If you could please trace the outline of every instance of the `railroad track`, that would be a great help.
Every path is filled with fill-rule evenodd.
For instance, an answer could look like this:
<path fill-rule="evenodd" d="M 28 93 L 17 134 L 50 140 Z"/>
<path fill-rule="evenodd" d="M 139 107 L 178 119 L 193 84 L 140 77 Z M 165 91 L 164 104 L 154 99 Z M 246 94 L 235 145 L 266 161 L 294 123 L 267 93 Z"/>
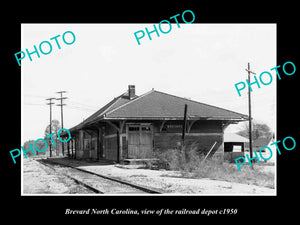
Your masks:
<path fill-rule="evenodd" d="M 104 192 L 102 192 L 99 190 L 79 180 L 64 173 L 63 175 L 74 181 L 77 184 L 83 186 L 87 189 L 95 193 L 102 194 L 104 194 Z M 49 164 L 42 161 L 38 161 L 38 162 L 54 171 L 56 173 L 58 173 L 54 167 Z"/>
<path fill-rule="evenodd" d="M 99 194 L 148 194 L 146 193 L 155 194 L 160 194 L 160 192 L 149 188 L 133 184 L 129 182 L 114 178 L 102 175 L 75 167 L 68 165 L 63 164 L 56 162 L 52 162 L 45 160 L 38 160 L 38 162 L 50 168 L 57 173 L 61 174 L 73 180 L 78 184 L 83 186 L 93 192 Z"/>

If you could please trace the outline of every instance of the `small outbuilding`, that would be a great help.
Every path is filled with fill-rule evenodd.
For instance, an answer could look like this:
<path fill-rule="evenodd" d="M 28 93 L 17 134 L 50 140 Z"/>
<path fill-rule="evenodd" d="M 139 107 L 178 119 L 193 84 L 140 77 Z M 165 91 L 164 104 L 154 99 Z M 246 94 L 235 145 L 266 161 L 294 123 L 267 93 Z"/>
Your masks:
<path fill-rule="evenodd" d="M 225 161 L 234 162 L 234 158 L 235 159 L 239 157 L 243 157 L 244 156 L 245 148 L 245 143 L 248 143 L 249 141 L 250 140 L 246 138 L 234 133 L 224 133 L 224 159 Z"/>
<path fill-rule="evenodd" d="M 126 159 L 138 159 L 153 158 L 155 151 L 163 151 L 169 149 L 179 148 L 181 144 L 181 139 L 184 119 L 184 111 L 185 103 L 187 106 L 187 116 L 185 142 L 185 148 L 196 147 L 198 152 L 205 155 L 209 152 L 209 156 L 217 157 L 223 160 L 224 156 L 224 130 L 228 125 L 247 120 L 248 116 L 243 114 L 169 94 L 154 90 L 154 89 L 140 96 L 135 95 L 135 85 L 129 85 L 128 91 L 115 98 L 89 117 L 79 124 L 69 129 L 72 135 L 71 141 L 67 142 L 75 158 L 87 158 L 97 160 L 102 158 L 119 162 Z"/>

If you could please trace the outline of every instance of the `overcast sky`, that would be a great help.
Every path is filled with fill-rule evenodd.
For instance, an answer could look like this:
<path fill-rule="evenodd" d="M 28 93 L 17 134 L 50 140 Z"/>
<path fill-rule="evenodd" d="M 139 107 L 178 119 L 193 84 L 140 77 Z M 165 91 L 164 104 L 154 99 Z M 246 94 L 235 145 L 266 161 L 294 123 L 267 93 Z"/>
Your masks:
<path fill-rule="evenodd" d="M 45 99 L 51 97 L 60 97 L 55 92 L 63 90 L 67 91 L 64 112 L 64 127 L 70 128 L 76 125 L 114 98 L 126 91 L 130 83 L 136 86 L 136 94 L 140 95 L 153 89 L 242 113 L 248 114 L 247 92 L 246 88 L 242 93 L 242 98 L 238 96 L 234 84 L 247 78 L 246 66 L 249 61 L 251 65 L 251 69 L 259 75 L 262 71 L 268 71 L 275 75 L 270 69 L 276 66 L 276 24 L 186 24 L 180 23 L 180 28 L 173 24 L 171 32 L 167 34 L 160 33 L 160 38 L 154 32 L 150 41 L 147 36 L 140 40 L 141 45 L 137 44 L 133 33 L 144 28 L 152 29 L 154 24 L 22 24 L 22 36 L 21 51 L 33 51 L 33 45 L 39 46 L 42 41 L 50 41 L 54 50 L 48 55 L 32 56 L 33 61 L 28 60 L 28 55 L 22 62 L 22 141 L 43 137 L 45 129 L 49 122 L 49 108 Z M 253 117 L 256 121 L 267 123 L 275 132 L 276 100 L 276 78 L 271 84 L 260 88 L 254 87 L 252 94 L 252 107 Z M 49 39 L 55 36 L 61 35 L 66 31 L 72 31 L 77 38 L 73 45 L 65 45 L 59 37 L 58 39 L 62 49 L 58 50 L 54 40 Z M 53 113 L 52 118 L 60 120 L 60 107 L 53 105 Z M 232 132 L 237 130 L 238 126 L 230 126 L 227 131 Z"/>

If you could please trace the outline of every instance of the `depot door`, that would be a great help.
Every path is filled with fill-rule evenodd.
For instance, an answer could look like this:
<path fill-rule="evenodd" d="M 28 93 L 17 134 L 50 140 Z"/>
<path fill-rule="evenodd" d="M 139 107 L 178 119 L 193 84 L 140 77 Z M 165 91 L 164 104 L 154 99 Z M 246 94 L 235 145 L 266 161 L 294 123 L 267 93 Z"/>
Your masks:
<path fill-rule="evenodd" d="M 135 124 L 133 125 L 128 125 L 127 129 L 128 139 L 128 158 L 140 159 L 145 158 L 150 158 L 152 157 L 153 147 L 153 138 L 152 125 L 146 124 L 148 125 L 142 124 Z"/>

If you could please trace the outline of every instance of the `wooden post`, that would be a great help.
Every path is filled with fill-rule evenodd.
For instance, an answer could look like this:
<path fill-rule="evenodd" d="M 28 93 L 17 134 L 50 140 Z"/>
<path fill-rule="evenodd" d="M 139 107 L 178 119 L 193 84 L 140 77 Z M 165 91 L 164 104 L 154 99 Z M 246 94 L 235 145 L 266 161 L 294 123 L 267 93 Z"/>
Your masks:
<path fill-rule="evenodd" d="M 67 142 L 67 147 L 68 157 L 70 157 L 70 141 Z"/>
<path fill-rule="evenodd" d="M 186 128 L 186 124 L 187 120 L 186 122 L 187 108 L 187 104 L 185 104 L 184 113 L 183 125 L 182 130 L 182 146 L 184 146 L 185 136 Z"/>
<path fill-rule="evenodd" d="M 117 134 L 117 163 L 120 163 L 120 145 L 121 147 L 120 142 L 120 133 L 118 129 Z"/>
<path fill-rule="evenodd" d="M 187 106 L 188 108 L 187 104 L 185 104 L 184 113 L 183 125 L 182 130 L 182 138 L 181 151 L 183 151 L 184 149 L 185 153 L 185 158 L 187 161 L 188 156 L 187 154 L 187 150 L 185 148 L 185 135 L 186 131 L 187 117 Z"/>
<path fill-rule="evenodd" d="M 77 136 L 75 136 L 74 139 L 74 152 L 75 150 L 74 155 L 75 160 L 76 158 L 76 153 L 77 155 L 76 151 L 77 153 L 78 144 L 77 140 Z"/>
<path fill-rule="evenodd" d="M 74 143 L 74 139 L 72 137 L 70 141 L 71 141 L 71 158 L 73 158 L 73 151 Z"/>
<path fill-rule="evenodd" d="M 208 157 L 210 153 L 213 149 L 214 147 L 217 143 L 217 141 L 215 141 L 215 142 L 211 148 L 208 153 L 205 157 L 203 161 L 205 161 L 207 157 Z"/>
<path fill-rule="evenodd" d="M 97 156 L 97 161 L 99 161 L 100 149 L 100 143 L 99 138 L 100 140 L 99 135 L 100 135 L 99 128 L 97 130 L 97 135 L 96 133 L 97 137 L 97 154 L 96 152 Z"/>
<path fill-rule="evenodd" d="M 100 143 L 100 152 L 99 154 L 100 158 L 103 158 L 103 156 L 105 148 L 104 143 L 104 139 L 105 127 L 102 126 L 99 131 L 100 133 L 100 137 L 99 135 L 100 140 L 99 145 Z"/>
<path fill-rule="evenodd" d="M 92 159 L 92 155 L 93 147 L 92 149 L 93 146 L 92 133 L 89 133 L 90 139 L 89 143 L 90 142 L 89 156 L 90 159 Z"/>

